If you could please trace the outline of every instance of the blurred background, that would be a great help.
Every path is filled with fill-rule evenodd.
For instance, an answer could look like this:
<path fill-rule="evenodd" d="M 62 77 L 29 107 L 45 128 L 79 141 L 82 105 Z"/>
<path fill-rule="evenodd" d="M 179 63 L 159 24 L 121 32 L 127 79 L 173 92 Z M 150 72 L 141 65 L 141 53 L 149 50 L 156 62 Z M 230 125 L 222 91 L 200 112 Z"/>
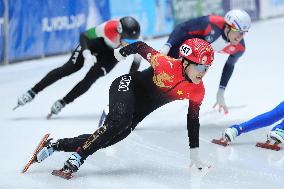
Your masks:
<path fill-rule="evenodd" d="M 164 36 L 169 34 L 175 25 L 185 20 L 203 15 L 212 14 L 224 15 L 229 10 L 235 8 L 240 8 L 246 10 L 251 16 L 254 21 L 275 17 L 284 16 L 284 0 L 35 0 L 0 0 L 0 66 L 22 61 L 29 59 L 41 58 L 61 54 L 70 53 L 78 44 L 80 32 L 112 18 L 118 18 L 127 15 L 133 16 L 140 22 L 142 30 L 142 36 L 144 39 Z"/>

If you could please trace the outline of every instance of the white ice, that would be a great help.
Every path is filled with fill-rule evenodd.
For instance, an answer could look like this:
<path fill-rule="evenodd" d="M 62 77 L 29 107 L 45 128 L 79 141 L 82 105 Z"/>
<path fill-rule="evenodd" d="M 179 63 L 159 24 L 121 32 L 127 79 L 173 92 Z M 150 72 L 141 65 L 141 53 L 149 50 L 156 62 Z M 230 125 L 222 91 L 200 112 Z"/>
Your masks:
<path fill-rule="evenodd" d="M 89 157 L 74 178 L 68 181 L 51 175 L 51 170 L 61 168 L 65 160 L 69 157 L 70 153 L 56 153 L 41 164 L 32 165 L 26 174 L 21 173 L 22 168 L 31 155 L 38 142 L 45 133 L 50 133 L 55 139 L 75 136 L 85 133 L 91 133 L 96 129 L 102 109 L 108 102 L 108 88 L 112 81 L 118 76 L 128 72 L 131 61 L 131 57 L 117 66 L 111 73 L 97 81 L 89 91 L 69 105 L 58 115 L 49 120 L 45 118 L 55 100 L 61 98 L 78 82 L 84 77 L 88 69 L 84 68 L 77 73 L 61 80 L 49 87 L 37 96 L 31 103 L 12 111 L 17 101 L 17 97 L 34 85 L 49 71 L 67 61 L 68 55 L 24 62 L 0 67 L 0 126 L 1 130 L 0 135 L 0 189 L 22 188 L 46 189 L 57 188 L 63 189 L 80 188 L 111 188 L 138 189 L 153 188 L 157 189 L 174 188 L 207 189 L 249 189 L 253 188 L 262 189 L 280 189 L 284 187 L 284 151 L 272 151 L 255 147 L 256 142 L 265 141 L 267 133 L 271 127 L 264 128 L 240 136 L 234 144 L 226 148 L 210 143 L 211 139 L 220 137 L 223 130 L 229 125 L 239 123 L 271 109 L 283 101 L 283 82 L 284 78 L 283 45 L 284 18 L 280 18 L 254 23 L 249 33 L 245 36 L 247 51 L 237 63 L 232 77 L 225 94 L 230 113 L 226 116 L 212 109 L 222 69 L 227 55 L 216 54 L 216 59 L 205 78 L 206 94 L 200 115 L 201 128 L 200 133 L 200 141 L 201 159 L 213 165 L 209 173 L 203 175 L 189 168 L 190 161 L 186 125 L 187 101 L 176 101 L 157 110 L 140 123 L 132 134 L 120 143 L 105 150 L 101 150 Z M 167 38 L 147 40 L 148 44 L 159 50 Z M 141 69 L 147 67 L 148 63 L 144 61 Z"/>

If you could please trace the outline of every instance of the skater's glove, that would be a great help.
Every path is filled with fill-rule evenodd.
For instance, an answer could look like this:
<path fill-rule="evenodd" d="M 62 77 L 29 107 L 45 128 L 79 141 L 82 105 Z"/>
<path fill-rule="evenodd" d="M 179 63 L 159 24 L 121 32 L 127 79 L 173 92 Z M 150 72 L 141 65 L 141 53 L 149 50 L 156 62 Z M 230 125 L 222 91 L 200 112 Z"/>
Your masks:
<path fill-rule="evenodd" d="M 118 62 L 119 61 L 124 60 L 127 58 L 123 56 L 120 52 L 120 49 L 122 48 L 116 48 L 118 49 L 114 49 L 114 55 Z"/>
<path fill-rule="evenodd" d="M 199 157 L 199 148 L 191 148 L 190 151 L 190 168 L 196 168 L 201 171 L 208 170 L 211 166 L 208 165 L 202 162 Z"/>
<path fill-rule="evenodd" d="M 85 49 L 82 53 L 82 54 L 84 58 L 84 66 L 89 67 L 95 66 L 94 65 L 97 61 L 97 60 L 96 56 L 92 55 L 90 50 L 89 49 Z"/>
<path fill-rule="evenodd" d="M 219 88 L 218 92 L 217 93 L 216 102 L 213 107 L 213 108 L 217 107 L 219 112 L 222 112 L 223 110 L 224 114 L 228 114 L 229 113 L 228 108 L 225 102 L 224 95 L 225 89 Z"/>

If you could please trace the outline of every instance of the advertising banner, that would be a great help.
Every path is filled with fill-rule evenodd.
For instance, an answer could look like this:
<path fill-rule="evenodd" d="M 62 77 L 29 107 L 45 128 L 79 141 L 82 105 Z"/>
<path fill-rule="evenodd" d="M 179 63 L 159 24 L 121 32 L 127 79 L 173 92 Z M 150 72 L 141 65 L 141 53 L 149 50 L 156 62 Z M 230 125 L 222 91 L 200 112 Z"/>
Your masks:
<path fill-rule="evenodd" d="M 196 0 L 172 0 L 172 6 L 174 18 L 174 24 L 176 25 L 187 20 L 197 17 L 201 15 L 201 9 L 200 2 Z"/>
<path fill-rule="evenodd" d="M 224 15 L 223 2 L 223 0 L 202 0 L 201 5 L 201 15 L 206 15 L 213 14 L 220 15 Z"/>
<path fill-rule="evenodd" d="M 88 11 L 88 5 L 85 0 L 79 0 L 75 1 L 69 0 L 57 0 L 55 4 L 54 1 L 38 0 L 37 1 L 29 0 L 24 1 L 20 0 L 9 1 L 9 55 L 9 59 L 13 61 L 29 58 L 56 54 L 70 51 L 75 45 L 79 38 L 79 33 L 86 28 L 86 19 Z"/>
<path fill-rule="evenodd" d="M 4 58 L 4 4 L 3 0 L 0 0 L 0 65 L 3 64 Z"/>
<path fill-rule="evenodd" d="M 43 45 L 44 49 L 43 50 L 45 55 L 48 55 L 62 53 L 70 51 L 79 43 L 79 34 L 86 29 L 86 23 L 88 12 L 88 5 L 85 0 L 75 0 L 77 1 L 69 0 L 57 0 L 56 3 L 53 1 L 44 1 L 45 7 L 42 11 L 42 16 L 40 20 L 39 29 L 43 36 Z"/>
<path fill-rule="evenodd" d="M 111 17 L 110 15 L 109 0 L 88 0 L 88 6 L 89 10 L 88 11 L 87 24 L 86 29 L 88 29 L 102 23 L 103 22 L 110 19 Z"/>
<path fill-rule="evenodd" d="M 141 26 L 141 35 L 144 37 L 151 37 L 160 36 L 168 34 L 172 31 L 173 25 L 173 20 L 171 10 L 171 0 L 146 0 L 148 1 L 142 0 L 110 0 L 110 12 L 112 18 L 120 18 L 124 16 L 132 16 L 137 19 Z"/>
<path fill-rule="evenodd" d="M 94 7 L 97 12 L 97 14 L 96 15 L 100 18 L 93 18 L 91 19 L 100 21 L 100 23 L 104 21 L 109 20 L 111 18 L 110 13 L 110 9 L 109 0 L 89 0 L 89 1 L 93 1 L 93 4 L 92 4 L 89 2 L 89 6 Z"/>
<path fill-rule="evenodd" d="M 225 13 L 230 10 L 233 9 L 242 9 L 246 11 L 251 16 L 252 20 L 259 20 L 260 12 L 260 4 L 259 0 L 223 0 L 224 5 L 224 9 Z"/>
<path fill-rule="evenodd" d="M 260 0 L 260 11 L 261 11 L 260 15 L 261 19 L 270 18 L 270 17 L 283 16 L 284 14 L 284 0 Z"/>
<path fill-rule="evenodd" d="M 173 13 L 174 17 L 174 21 L 175 25 L 193 18 L 200 17 L 198 16 L 213 14 L 222 15 L 224 14 L 223 7 L 223 1 L 221 0 L 172 0 Z"/>

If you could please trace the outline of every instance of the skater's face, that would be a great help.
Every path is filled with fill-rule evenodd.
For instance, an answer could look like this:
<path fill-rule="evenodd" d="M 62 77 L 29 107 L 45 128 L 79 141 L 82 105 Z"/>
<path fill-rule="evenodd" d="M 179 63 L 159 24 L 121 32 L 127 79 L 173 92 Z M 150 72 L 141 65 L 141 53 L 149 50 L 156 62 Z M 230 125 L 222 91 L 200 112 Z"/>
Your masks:
<path fill-rule="evenodd" d="M 225 34 L 228 39 L 233 45 L 237 45 L 243 38 L 246 32 L 240 31 L 234 28 L 229 26 L 230 25 L 226 25 L 225 28 Z"/>
<path fill-rule="evenodd" d="M 194 84 L 199 84 L 202 80 L 202 79 L 207 72 L 210 66 L 208 65 L 199 64 L 191 62 L 189 62 L 186 60 L 184 60 L 183 65 L 185 73 Z"/>

